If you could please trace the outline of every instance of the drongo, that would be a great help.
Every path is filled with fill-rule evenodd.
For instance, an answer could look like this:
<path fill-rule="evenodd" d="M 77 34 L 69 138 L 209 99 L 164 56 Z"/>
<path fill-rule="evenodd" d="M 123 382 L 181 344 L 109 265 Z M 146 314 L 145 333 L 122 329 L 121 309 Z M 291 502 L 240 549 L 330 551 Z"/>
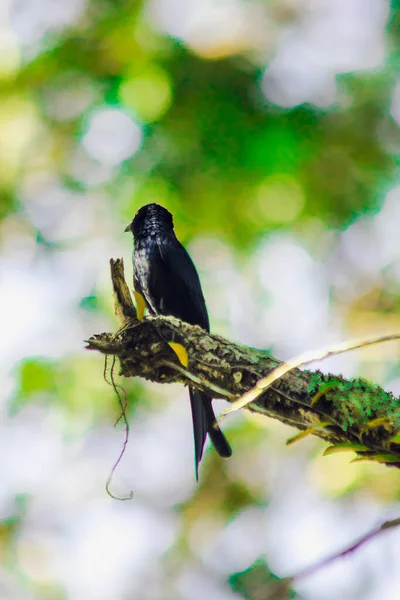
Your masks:
<path fill-rule="evenodd" d="M 150 314 L 170 315 L 209 331 L 209 319 L 197 271 L 188 253 L 176 237 L 173 226 L 173 219 L 171 213 L 160 205 L 153 203 L 141 207 L 125 231 L 131 231 L 134 237 L 133 263 L 134 269 L 134 288 L 142 295 Z M 195 473 L 198 480 L 198 467 L 202 457 L 204 444 L 208 433 L 215 448 L 222 457 L 230 457 L 232 452 L 229 444 L 220 429 L 215 427 L 215 418 L 210 397 L 201 391 L 189 387 L 194 434 L 195 460 Z"/>

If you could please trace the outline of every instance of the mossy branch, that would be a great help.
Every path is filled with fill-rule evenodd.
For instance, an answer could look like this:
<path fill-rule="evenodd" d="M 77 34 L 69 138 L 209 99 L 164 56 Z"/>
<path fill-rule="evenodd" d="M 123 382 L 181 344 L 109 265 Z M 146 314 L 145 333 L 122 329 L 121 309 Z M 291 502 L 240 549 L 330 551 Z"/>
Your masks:
<path fill-rule="evenodd" d="M 140 377 L 159 383 L 177 382 L 204 390 L 215 398 L 223 398 L 232 402 L 254 387 L 259 380 L 283 363 L 264 351 L 237 344 L 217 335 L 208 333 L 197 326 L 191 326 L 172 317 L 149 317 L 138 321 L 125 279 L 122 259 L 111 260 L 111 274 L 120 329 L 116 334 L 105 333 L 91 337 L 86 348 L 117 356 L 120 364 L 120 374 L 126 377 Z M 347 380 L 340 376 L 296 369 L 284 375 L 246 408 L 297 428 L 303 432 L 299 437 L 304 437 L 304 432 L 315 434 L 337 449 L 354 449 L 361 459 L 371 459 L 400 468 L 400 400 L 376 385 L 361 378 Z M 168 342 L 180 343 L 187 351 L 189 363 L 185 369 Z"/>

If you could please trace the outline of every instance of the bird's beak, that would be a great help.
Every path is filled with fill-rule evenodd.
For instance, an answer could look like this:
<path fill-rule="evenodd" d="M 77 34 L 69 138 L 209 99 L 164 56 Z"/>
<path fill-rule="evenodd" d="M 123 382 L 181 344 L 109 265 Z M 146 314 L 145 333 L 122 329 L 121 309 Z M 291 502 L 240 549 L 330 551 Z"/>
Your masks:
<path fill-rule="evenodd" d="M 128 232 L 131 231 L 131 223 L 125 228 L 124 232 Z"/>

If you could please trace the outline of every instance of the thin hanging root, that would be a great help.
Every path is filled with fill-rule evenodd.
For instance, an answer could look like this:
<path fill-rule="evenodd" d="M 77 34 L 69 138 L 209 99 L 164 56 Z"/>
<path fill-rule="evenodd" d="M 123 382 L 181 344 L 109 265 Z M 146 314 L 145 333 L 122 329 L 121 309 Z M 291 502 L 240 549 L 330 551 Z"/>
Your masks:
<path fill-rule="evenodd" d="M 121 413 L 114 426 L 116 426 L 121 419 L 123 419 L 125 426 L 125 437 L 121 451 L 111 470 L 110 474 L 106 482 L 105 487 L 108 495 L 114 499 L 122 501 L 130 500 L 134 497 L 132 489 L 127 496 L 120 497 L 115 495 L 111 492 L 110 487 L 115 471 L 121 460 L 125 452 L 129 437 L 130 429 L 128 420 L 126 414 L 127 399 L 125 389 L 121 386 L 115 383 L 114 376 L 114 369 L 116 361 L 116 357 L 114 355 L 110 371 L 110 380 L 107 379 L 107 355 L 105 358 L 104 378 L 107 383 L 112 386 L 117 396 L 119 404 L 121 409 Z M 120 395 L 122 390 L 124 397 Z"/>
<path fill-rule="evenodd" d="M 123 419 L 124 419 L 126 427 L 128 427 L 128 432 L 129 430 L 129 425 L 126 414 L 127 402 L 127 397 L 126 392 L 124 388 L 118 384 L 115 384 L 113 380 L 113 386 L 117 394 L 117 389 L 123 392 L 123 399 L 118 395 L 119 402 L 121 409 L 121 413 L 116 421 L 115 420 L 114 427 L 116 427 L 122 418 Z M 113 370 L 114 368 L 115 361 L 115 357 L 114 355 L 114 359 Z"/>
<path fill-rule="evenodd" d="M 127 405 L 127 401 L 125 389 L 121 386 L 115 383 L 113 379 L 113 372 L 115 364 L 115 355 L 112 366 L 111 380 L 108 379 L 108 355 L 105 355 L 105 361 L 104 366 L 103 377 L 105 381 L 108 385 L 112 386 L 118 395 L 116 388 L 122 391 L 124 395 L 124 401 L 122 402 L 118 396 L 122 411 L 118 418 L 114 423 L 114 427 L 116 427 L 121 419 L 125 417 L 125 413 Z"/>

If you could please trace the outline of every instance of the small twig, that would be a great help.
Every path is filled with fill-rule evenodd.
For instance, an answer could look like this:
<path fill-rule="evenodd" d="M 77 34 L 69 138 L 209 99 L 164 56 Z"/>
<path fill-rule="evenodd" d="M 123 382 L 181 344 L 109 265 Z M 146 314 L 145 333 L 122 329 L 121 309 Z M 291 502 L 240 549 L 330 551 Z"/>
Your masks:
<path fill-rule="evenodd" d="M 166 366 L 177 371 L 192 381 L 200 386 L 205 387 L 211 391 L 213 391 L 217 394 L 230 399 L 236 397 L 227 390 L 213 384 L 207 380 L 199 377 L 193 374 L 189 371 L 178 365 L 170 361 L 162 360 L 160 363 L 161 365 Z"/>
<path fill-rule="evenodd" d="M 378 337 L 361 341 L 347 342 L 340 344 L 329 349 L 307 352 L 288 361 L 275 369 L 265 377 L 259 380 L 256 385 L 237 400 L 227 409 L 221 413 L 218 418 L 218 422 L 225 418 L 229 414 L 237 411 L 255 401 L 260 396 L 276 381 L 292 370 L 335 355 L 376 344 L 400 339 L 400 334 L 393 334 L 391 335 Z"/>
<path fill-rule="evenodd" d="M 352 545 L 344 550 L 333 554 L 313 565 L 304 569 L 288 579 L 292 582 L 311 575 L 335 561 L 359 549 L 363 545 L 381 533 L 389 529 L 394 528 L 400 525 L 400 517 L 392 520 L 386 521 L 361 537 Z"/>

